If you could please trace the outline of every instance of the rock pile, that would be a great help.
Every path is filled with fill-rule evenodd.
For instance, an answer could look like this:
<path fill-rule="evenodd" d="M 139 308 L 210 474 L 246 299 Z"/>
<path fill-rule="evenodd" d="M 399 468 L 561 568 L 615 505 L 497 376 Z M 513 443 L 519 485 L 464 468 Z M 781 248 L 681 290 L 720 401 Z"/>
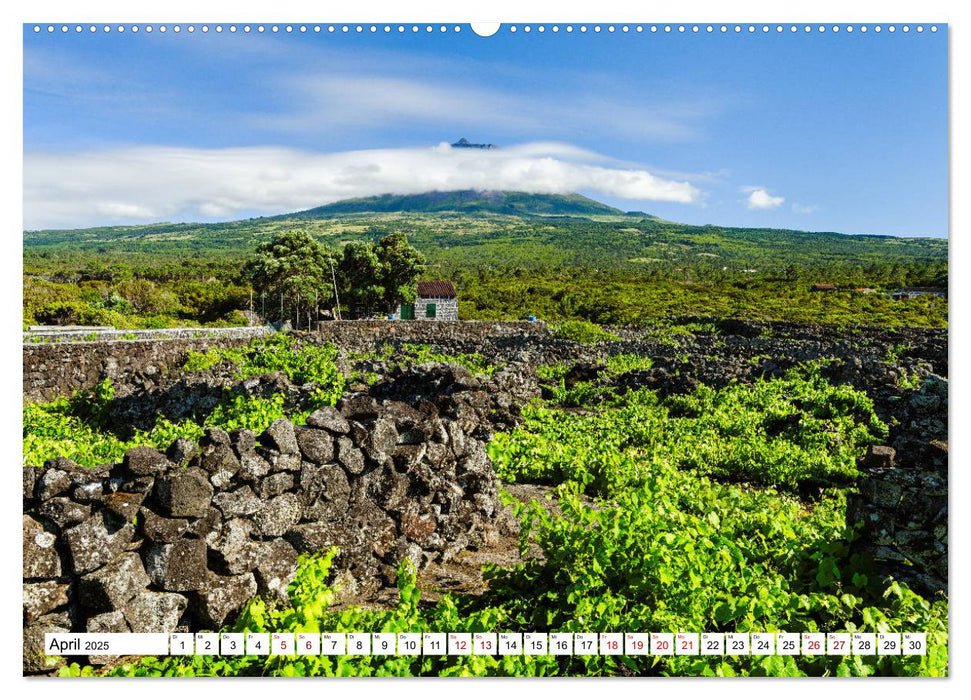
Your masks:
<path fill-rule="evenodd" d="M 24 467 L 23 564 L 24 672 L 44 672 L 52 667 L 41 651 L 45 631 L 138 632 L 218 630 L 254 595 L 287 601 L 286 590 L 295 573 L 298 554 L 341 547 L 334 564 L 346 595 L 368 595 L 395 582 L 397 565 L 407 557 L 420 568 L 491 540 L 495 535 L 499 504 L 496 478 L 485 450 L 481 425 L 488 425 L 489 396 L 460 372 L 440 371 L 435 387 L 410 403 L 387 396 L 349 395 L 335 408 L 324 408 L 310 414 L 304 427 L 279 419 L 258 436 L 247 430 L 209 429 L 199 443 L 179 438 L 164 453 L 145 446 L 128 450 L 122 463 L 87 469 L 63 458 L 51 460 L 41 468 Z"/>
<path fill-rule="evenodd" d="M 901 404 L 898 414 L 908 428 L 889 446 L 871 448 L 863 462 L 858 494 L 850 495 L 847 501 L 847 525 L 859 528 L 858 547 L 880 562 L 884 573 L 906 582 L 924 595 L 948 594 L 948 496 L 947 381 L 935 375 L 926 378 L 922 387 Z"/>

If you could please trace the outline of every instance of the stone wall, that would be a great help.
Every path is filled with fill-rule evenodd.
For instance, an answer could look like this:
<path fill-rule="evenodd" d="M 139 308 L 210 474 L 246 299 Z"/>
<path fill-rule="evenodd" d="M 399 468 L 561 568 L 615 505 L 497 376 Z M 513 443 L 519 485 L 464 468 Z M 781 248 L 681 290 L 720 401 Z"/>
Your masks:
<path fill-rule="evenodd" d="M 264 334 L 266 329 L 253 329 L 253 334 L 230 334 L 226 337 L 135 340 L 98 342 L 24 343 L 23 348 L 23 397 L 25 401 L 42 402 L 89 387 L 108 376 L 116 386 L 132 385 L 143 391 L 151 391 L 166 383 L 177 374 L 189 350 L 203 351 L 207 348 L 246 345 L 255 334 Z M 319 331 L 309 335 L 323 342 L 332 342 L 345 349 L 369 350 L 385 341 L 413 343 L 498 343 L 544 339 L 549 336 L 545 324 L 526 322 L 346 321 L 321 322 Z"/>
<path fill-rule="evenodd" d="M 189 350 L 204 351 L 208 348 L 244 345 L 251 341 L 250 335 L 215 339 L 178 339 L 56 343 L 23 345 L 23 400 L 34 402 L 48 401 L 58 396 L 69 395 L 80 389 L 88 388 L 107 377 L 117 384 L 135 384 L 148 391 L 164 383 L 170 375 L 178 374 Z"/>
<path fill-rule="evenodd" d="M 395 583 L 397 566 L 407 557 L 420 568 L 494 539 L 500 510 L 496 478 L 484 446 L 491 436 L 487 416 L 491 397 L 473 380 L 456 377 L 445 393 L 409 402 L 363 395 L 344 398 L 337 409 L 325 408 L 310 415 L 304 427 L 278 419 L 263 433 L 209 429 L 198 444 L 179 438 L 165 453 L 143 446 L 127 451 L 123 462 L 87 469 L 61 457 L 40 467 L 24 466 L 23 565 L 24 672 L 46 672 L 55 664 L 41 653 L 45 631 L 148 632 L 219 630 L 255 595 L 287 601 L 286 590 L 295 573 L 298 554 L 341 547 L 334 566 L 346 596 L 368 596 Z"/>
<path fill-rule="evenodd" d="M 63 331 L 55 327 L 48 327 L 43 330 L 27 331 L 23 333 L 23 343 L 100 342 L 167 339 L 171 340 L 251 338 L 270 334 L 274 331 L 269 326 L 250 326 L 248 327 L 213 328 L 173 328 L 122 330 L 112 328 L 102 329 L 79 329 L 75 327 L 64 327 Z"/>
<path fill-rule="evenodd" d="M 425 344 L 438 343 L 479 342 L 491 339 L 506 338 L 539 339 L 548 337 L 549 333 L 544 322 L 506 321 L 398 321 L 379 320 L 375 321 L 327 321 L 319 323 L 317 334 L 323 341 L 360 348 L 375 345 L 387 340 L 393 341 Z"/>
<path fill-rule="evenodd" d="M 901 437 L 891 446 L 871 447 L 863 461 L 858 494 L 851 494 L 847 500 L 847 524 L 859 530 L 857 546 L 875 559 L 884 573 L 904 581 L 920 593 L 932 596 L 948 593 L 948 496 L 947 381 L 932 374 L 900 409 L 899 418 L 918 439 Z"/>

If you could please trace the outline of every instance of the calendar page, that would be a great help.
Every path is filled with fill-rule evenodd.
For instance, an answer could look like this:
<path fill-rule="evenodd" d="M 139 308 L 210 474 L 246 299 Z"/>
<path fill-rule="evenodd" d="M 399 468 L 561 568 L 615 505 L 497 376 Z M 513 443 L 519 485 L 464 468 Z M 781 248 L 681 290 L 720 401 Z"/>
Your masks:
<path fill-rule="evenodd" d="M 368 676 L 661 677 L 931 677 L 948 675 L 949 27 L 947 22 L 651 22 L 647 6 L 613 22 L 329 22 L 326 6 L 309 7 L 304 21 L 238 22 L 230 14 L 204 22 L 125 22 L 79 9 L 60 22 L 44 14 L 22 24 L 23 676 L 36 677 L 320 677 Z"/>

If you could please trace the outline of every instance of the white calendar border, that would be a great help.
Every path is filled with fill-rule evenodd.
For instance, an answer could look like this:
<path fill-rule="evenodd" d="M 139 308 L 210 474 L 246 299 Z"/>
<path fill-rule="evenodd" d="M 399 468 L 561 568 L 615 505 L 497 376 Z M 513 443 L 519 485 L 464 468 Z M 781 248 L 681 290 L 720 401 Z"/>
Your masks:
<path fill-rule="evenodd" d="M 562 2 L 525 3 L 520 0 L 496 0 L 472 6 L 437 0 L 414 0 L 405 7 L 389 0 L 325 5 L 308 1 L 277 0 L 269 7 L 232 3 L 228 1 L 171 0 L 164 5 L 136 4 L 120 0 L 87 0 L 83 3 L 60 0 L 44 0 L 5 8 L 4 45 L 8 81 L 15 82 L 22 71 L 20 23 L 50 19 L 68 21 L 109 18 L 143 22 L 202 21 L 225 17 L 234 21 L 435 21 L 591 21 L 770 21 L 883 22 L 914 18 L 956 23 L 951 53 L 952 76 L 950 112 L 951 124 L 971 123 L 968 77 L 971 71 L 968 13 L 947 0 L 924 0 L 920 3 L 887 0 L 861 8 L 843 0 L 819 0 L 799 6 L 767 0 L 740 0 L 730 3 L 702 0 L 689 3 L 634 5 L 624 0 L 599 0 L 595 3 Z M 955 231 L 971 230 L 967 207 L 954 195 L 971 187 L 967 130 L 954 129 L 952 137 L 951 230 L 951 265 L 960 260 L 963 270 L 970 264 L 969 246 L 954 240 Z M 47 684 L 23 678 L 19 635 L 2 635 L 0 659 L 7 678 L 11 678 L 33 697 L 62 696 L 60 681 Z M 127 684 L 87 681 L 69 684 L 72 697 L 127 700 L 132 692 Z M 20 162 L 20 102 L 16 94 L 5 116 L 9 123 L 4 131 L 9 163 Z M 441 686 L 437 679 L 416 679 L 395 685 L 396 698 L 426 698 Z M 22 204 L 18 175 L 5 190 L 8 230 L 17 230 Z M 764 688 L 760 679 L 735 679 L 730 683 L 718 683 L 719 695 L 749 700 L 753 688 Z M 819 699 L 820 685 L 795 679 L 781 679 L 788 700 Z M 495 699 L 496 685 L 476 682 L 462 684 L 463 700 Z M 151 700 L 171 700 L 171 689 L 166 681 L 139 683 L 139 694 Z M 16 371 L 7 373 L 4 414 L 20 411 Z M 868 683 L 843 683 L 833 678 L 826 683 L 827 698 L 855 695 Z M 949 610 L 951 638 L 968 629 L 968 605 L 960 604 Z M 955 426 L 969 416 L 966 390 L 951 396 L 949 416 Z M 950 558 L 951 599 L 955 599 L 954 583 L 968 580 L 967 558 Z M 950 509 L 950 530 L 963 542 L 968 519 L 965 509 Z M 611 695 L 643 697 L 643 685 L 619 681 L 611 684 Z M 9 574 L 2 579 L 4 601 L 17 601 L 21 596 L 20 586 Z M 967 493 L 967 475 L 951 469 L 950 494 Z M 949 328 L 949 346 L 968 348 L 967 333 L 959 326 Z M 571 698 L 586 687 L 565 680 L 555 681 L 558 694 Z M 3 241 L 9 248 L 4 259 L 21 260 L 20 237 L 11 235 Z M 9 342 L 1 350 L 8 367 L 20 367 L 19 349 Z M 963 435 L 953 434 L 950 447 L 958 464 L 967 454 Z M 934 699 L 956 696 L 957 683 L 934 683 Z M 4 276 L 8 298 L 18 298 L 21 282 L 16 273 Z M 535 692 L 535 686 L 527 679 L 510 679 L 503 687 Z M 677 679 L 677 688 L 712 687 L 706 679 Z M 19 527 L 16 511 L 9 506 L 3 510 L 8 533 Z M 2 328 L 19 319 L 20 309 L 7 304 Z M 15 417 L 3 422 L 9 445 L 17 438 Z M 12 561 L 23 555 L 12 537 L 3 543 Z M 212 688 L 210 680 L 179 679 L 179 687 L 194 686 Z M 954 275 L 954 292 L 961 291 L 968 278 Z M 328 683 L 345 684 L 367 682 L 362 679 L 328 679 Z M 872 680 L 883 693 L 894 679 Z M 957 295 L 962 308 L 969 307 L 964 290 Z M 954 362 L 952 376 L 963 377 L 963 370 Z M 951 667 L 960 664 L 951 646 Z M 238 680 L 249 687 L 260 679 Z M 12 501 L 16 488 L 5 495 Z M 959 379 L 958 386 L 969 386 Z"/>

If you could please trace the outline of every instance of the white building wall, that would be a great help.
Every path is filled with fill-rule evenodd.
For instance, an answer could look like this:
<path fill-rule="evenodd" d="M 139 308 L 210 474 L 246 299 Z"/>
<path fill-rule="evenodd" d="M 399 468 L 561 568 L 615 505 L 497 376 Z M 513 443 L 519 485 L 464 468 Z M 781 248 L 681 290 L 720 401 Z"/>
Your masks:
<path fill-rule="evenodd" d="M 456 321 L 459 320 L 458 311 L 458 299 L 455 297 L 450 298 L 418 297 L 415 303 L 415 320 L 429 320 L 426 314 L 428 304 L 433 302 L 436 306 L 436 317 L 430 320 Z"/>

